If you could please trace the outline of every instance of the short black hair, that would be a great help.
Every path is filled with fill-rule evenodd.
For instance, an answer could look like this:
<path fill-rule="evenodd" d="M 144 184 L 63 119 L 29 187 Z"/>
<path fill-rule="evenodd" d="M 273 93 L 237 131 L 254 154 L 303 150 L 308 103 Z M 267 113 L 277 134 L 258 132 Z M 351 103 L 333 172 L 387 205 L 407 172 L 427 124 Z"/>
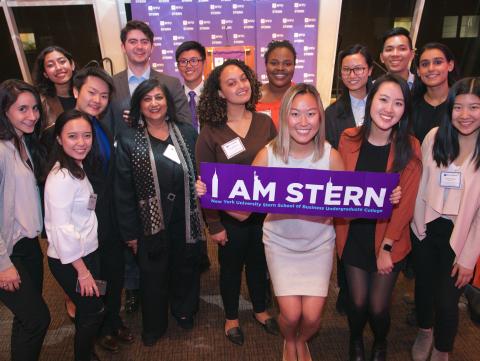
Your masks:
<path fill-rule="evenodd" d="M 264 55 L 265 64 L 267 64 L 270 53 L 277 48 L 285 48 L 289 49 L 292 53 L 294 57 L 294 64 L 296 64 L 296 60 L 297 56 L 296 51 L 294 47 L 290 41 L 286 40 L 282 40 L 280 41 L 276 40 L 272 40 L 267 46 L 267 49 Z"/>
<path fill-rule="evenodd" d="M 105 82 L 108 85 L 110 98 L 114 92 L 114 85 L 112 77 L 103 69 L 97 66 L 90 66 L 82 69 L 76 73 L 73 79 L 73 87 L 80 91 L 82 86 L 85 84 L 87 77 L 91 76 L 99 78 Z"/>
<path fill-rule="evenodd" d="M 386 41 L 386 40 L 392 37 L 397 36 L 403 36 L 407 37 L 410 49 L 413 49 L 412 40 L 410 36 L 410 32 L 406 29 L 402 27 L 395 27 L 385 32 L 382 38 L 382 50 L 384 46 Z"/>
<path fill-rule="evenodd" d="M 153 45 L 154 34 L 150 27 L 145 22 L 138 20 L 131 20 L 127 22 L 127 23 L 120 33 L 120 38 L 123 45 L 127 39 L 127 35 L 130 31 L 134 30 L 138 30 L 145 34 L 148 38 L 151 44 L 152 43 Z"/>
<path fill-rule="evenodd" d="M 198 42 L 196 41 L 187 41 L 185 42 L 184 42 L 176 49 L 175 56 L 176 61 L 178 62 L 180 56 L 183 52 L 191 50 L 195 50 L 198 51 L 203 61 L 204 60 L 206 59 L 206 51 L 204 46 Z"/>

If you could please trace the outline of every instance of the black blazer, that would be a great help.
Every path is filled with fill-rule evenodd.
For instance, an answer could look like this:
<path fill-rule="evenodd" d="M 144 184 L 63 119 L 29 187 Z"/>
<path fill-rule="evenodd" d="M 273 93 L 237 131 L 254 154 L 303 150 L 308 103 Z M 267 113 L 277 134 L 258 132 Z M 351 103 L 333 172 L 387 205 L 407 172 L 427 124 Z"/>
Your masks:
<path fill-rule="evenodd" d="M 99 121 L 100 125 L 107 136 L 110 148 L 110 158 L 107 171 L 105 172 L 102 167 L 97 164 L 84 163 L 84 169 L 88 178 L 92 185 L 94 191 L 97 195 L 97 200 L 95 210 L 98 222 L 98 238 L 100 247 L 116 242 L 120 242 L 116 217 L 113 190 L 113 184 L 115 156 L 113 137 L 103 117 Z M 99 154 L 99 143 L 97 138 L 94 142 L 97 154 Z"/>
<path fill-rule="evenodd" d="M 336 102 L 327 107 L 325 111 L 325 124 L 326 138 L 329 143 L 337 150 L 340 138 L 343 131 L 348 128 L 355 127 L 356 125 L 352 110 L 350 105 L 343 101 L 341 97 Z"/>
<path fill-rule="evenodd" d="M 134 139 L 136 130 L 132 128 L 127 128 L 118 135 L 116 148 L 117 154 L 115 170 L 116 174 L 114 184 L 114 190 L 117 206 L 116 210 L 118 219 L 120 220 L 118 227 L 122 241 L 127 241 L 135 239 L 140 239 L 144 237 L 142 232 L 134 180 L 132 170 L 132 153 L 136 146 Z M 188 148 L 193 163 L 195 166 L 195 145 L 197 137 L 197 133 L 191 124 L 187 123 L 177 122 L 177 125 Z"/>

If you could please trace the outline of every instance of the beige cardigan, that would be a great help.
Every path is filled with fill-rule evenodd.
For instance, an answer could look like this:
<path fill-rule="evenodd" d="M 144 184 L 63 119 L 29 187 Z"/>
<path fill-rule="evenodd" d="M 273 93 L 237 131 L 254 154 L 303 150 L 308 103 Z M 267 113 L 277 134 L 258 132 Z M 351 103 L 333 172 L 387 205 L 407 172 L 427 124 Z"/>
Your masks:
<path fill-rule="evenodd" d="M 446 170 L 445 166 L 438 167 L 433 158 L 432 149 L 438 127 L 432 129 L 426 136 L 422 145 L 422 151 L 423 171 L 419 190 L 416 201 L 413 221 L 411 225 L 414 233 L 422 241 L 426 236 L 426 224 L 444 215 L 453 220 L 454 226 L 450 239 L 450 244 L 456 255 L 455 262 L 469 269 L 473 269 L 480 254 L 480 170 L 476 170 L 473 162 L 467 161 L 459 168 L 462 174 L 461 189 L 450 189 L 445 199 L 445 189 L 439 185 L 441 171 Z"/>

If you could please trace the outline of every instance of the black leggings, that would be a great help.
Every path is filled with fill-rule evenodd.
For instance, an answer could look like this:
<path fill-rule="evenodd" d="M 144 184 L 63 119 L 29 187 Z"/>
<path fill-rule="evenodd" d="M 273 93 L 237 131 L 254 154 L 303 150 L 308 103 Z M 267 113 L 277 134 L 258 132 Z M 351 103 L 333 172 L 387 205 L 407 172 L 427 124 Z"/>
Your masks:
<path fill-rule="evenodd" d="M 376 344 L 386 342 L 386 338 L 389 330 L 390 322 L 390 306 L 392 294 L 399 272 L 392 272 L 387 275 L 381 275 L 377 272 L 368 272 L 357 267 L 345 264 L 345 273 L 347 282 L 349 305 L 347 313 L 350 330 L 350 335 L 352 340 L 358 340 L 362 338 L 364 326 L 368 320 L 374 335 Z"/>
<path fill-rule="evenodd" d="M 459 319 L 458 302 L 463 290 L 455 287 L 456 277 L 451 277 L 451 272 L 455 258 L 455 254 L 450 245 L 450 239 L 454 224 L 449 220 L 443 218 L 439 218 L 427 224 L 426 238 L 421 241 L 413 237 L 413 257 L 416 277 L 415 284 L 415 301 L 418 324 L 420 328 L 434 328 L 435 349 L 444 352 L 452 351 L 455 337 L 457 332 Z"/>
<path fill-rule="evenodd" d="M 43 258 L 38 239 L 23 238 L 16 243 L 10 256 L 11 261 L 15 267 L 21 279 L 20 289 L 11 292 L 0 289 L 0 300 L 14 315 L 11 336 L 11 361 L 34 361 L 38 360 L 41 350 L 44 338 L 50 322 L 50 315 L 46 304 L 42 297 L 43 267 Z"/>
<path fill-rule="evenodd" d="M 48 261 L 49 267 L 54 277 L 65 292 L 76 306 L 75 327 L 76 331 L 74 339 L 74 352 L 76 361 L 87 361 L 91 360 L 94 349 L 94 342 L 103 320 L 104 310 L 102 299 L 95 296 L 82 296 L 76 291 L 77 277 L 77 273 L 72 264 L 62 264 L 59 259 L 48 257 Z M 95 251 L 82 258 L 94 279 L 99 279 L 100 272 L 98 251 Z"/>

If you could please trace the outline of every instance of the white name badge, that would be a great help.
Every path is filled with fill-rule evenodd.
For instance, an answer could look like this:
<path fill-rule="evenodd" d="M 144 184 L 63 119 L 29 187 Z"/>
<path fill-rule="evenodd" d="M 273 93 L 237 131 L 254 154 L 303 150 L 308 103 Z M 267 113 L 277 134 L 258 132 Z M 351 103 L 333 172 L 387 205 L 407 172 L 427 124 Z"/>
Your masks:
<path fill-rule="evenodd" d="M 272 111 L 270 109 L 266 109 L 266 110 L 259 111 L 257 112 L 265 114 L 268 115 L 270 117 L 272 117 Z"/>
<path fill-rule="evenodd" d="M 449 188 L 460 189 L 461 187 L 461 173 L 459 172 L 447 171 L 442 171 L 440 175 L 440 186 L 445 188 Z"/>
<path fill-rule="evenodd" d="M 230 159 L 235 156 L 245 151 L 245 148 L 240 138 L 238 137 L 226 143 L 221 146 L 223 151 L 227 158 L 228 159 Z"/>
<path fill-rule="evenodd" d="M 92 193 L 89 198 L 88 204 L 87 207 L 88 210 L 95 210 L 97 199 L 97 194 L 93 193 Z"/>
<path fill-rule="evenodd" d="M 180 160 L 174 146 L 170 144 L 169 144 L 163 154 L 165 157 L 169 159 L 178 164 L 180 164 Z"/>

